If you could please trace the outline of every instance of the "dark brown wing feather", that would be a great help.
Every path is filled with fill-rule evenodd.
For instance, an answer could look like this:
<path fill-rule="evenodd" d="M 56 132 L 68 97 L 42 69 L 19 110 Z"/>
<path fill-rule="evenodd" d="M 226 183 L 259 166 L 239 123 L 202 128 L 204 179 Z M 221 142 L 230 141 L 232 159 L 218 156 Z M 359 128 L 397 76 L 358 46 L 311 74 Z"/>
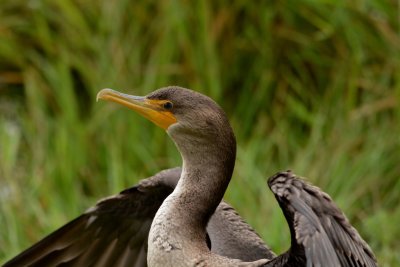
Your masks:
<path fill-rule="evenodd" d="M 159 182 L 164 179 L 166 183 L 174 184 L 179 178 L 181 169 L 177 168 L 161 172 L 131 188 L 125 190 L 119 194 L 102 200 L 83 214 L 51 234 L 6 263 L 3 267 L 14 266 L 132 266 L 146 266 L 146 253 L 147 239 L 152 220 L 159 207 L 166 197 L 172 192 L 173 188 Z"/>
<path fill-rule="evenodd" d="M 143 180 L 137 185 L 124 191 L 119 194 L 102 200 L 82 215 L 54 232 L 6 263 L 3 267 L 20 266 L 130 266 L 138 267 L 147 266 L 147 239 L 153 217 L 164 200 L 172 191 L 180 177 L 181 169 L 175 168 L 160 172 L 154 176 Z M 267 257 L 272 258 L 273 254 L 249 225 L 245 223 L 233 208 L 223 201 L 217 209 L 210 221 L 207 230 L 210 237 L 212 251 L 221 255 L 249 261 L 253 261 Z"/>
<path fill-rule="evenodd" d="M 309 184 L 298 178 L 290 171 L 278 173 L 269 179 L 268 184 L 280 205 L 287 220 L 291 233 L 292 239 L 290 251 L 278 257 L 275 261 L 280 261 L 281 266 L 299 266 L 299 264 L 306 266 L 351 266 L 370 267 L 377 266 L 376 259 L 368 245 L 361 237 L 345 216 L 333 202 L 329 196 L 318 188 Z M 278 266 L 273 264 L 271 261 L 271 266 Z"/>
<path fill-rule="evenodd" d="M 234 258 L 249 262 L 264 259 L 271 259 L 275 257 L 275 254 L 269 249 L 261 238 L 238 214 L 230 205 L 222 201 L 208 223 L 207 232 L 209 235 L 211 243 L 211 250 L 215 253 L 230 258 Z"/>

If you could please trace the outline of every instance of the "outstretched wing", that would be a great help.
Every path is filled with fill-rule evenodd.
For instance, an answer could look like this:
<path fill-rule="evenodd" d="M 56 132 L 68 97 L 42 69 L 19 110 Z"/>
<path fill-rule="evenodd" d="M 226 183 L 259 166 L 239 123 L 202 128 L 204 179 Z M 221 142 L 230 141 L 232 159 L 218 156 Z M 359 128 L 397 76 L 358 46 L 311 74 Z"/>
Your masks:
<path fill-rule="evenodd" d="M 122 266 L 130 266 L 141 267 L 147 266 L 147 239 L 151 224 L 155 214 L 166 197 L 173 191 L 180 177 L 181 167 L 163 171 L 153 176 L 143 180 L 137 185 L 124 191 L 119 194 L 102 200 L 83 214 L 54 232 L 6 263 L 3 267 L 22 266 Z M 272 258 L 274 255 L 250 226 L 239 216 L 235 210 L 226 203 L 222 202 L 210 220 L 207 229 L 209 237 L 207 241 L 212 251 L 223 256 L 250 261 L 266 258 Z"/>
<path fill-rule="evenodd" d="M 18 266 L 138 266 L 147 266 L 146 257 L 147 238 L 153 217 L 164 200 L 172 191 L 176 182 L 179 178 L 181 172 L 180 167 L 163 171 L 131 188 L 125 190 L 119 194 L 101 200 L 93 207 L 80 216 L 54 232 L 6 263 L 3 267 Z M 172 183 L 172 187 L 164 184 Z"/>
<path fill-rule="evenodd" d="M 280 205 L 287 220 L 291 233 L 291 248 L 286 254 L 281 256 L 280 259 L 288 263 L 306 261 L 308 266 L 354 266 L 367 267 L 378 266 L 372 251 L 356 230 L 327 194 L 322 191 L 317 187 L 311 185 L 298 178 L 293 173 L 289 172 L 281 172 L 273 176 L 269 179 L 268 184 Z"/>

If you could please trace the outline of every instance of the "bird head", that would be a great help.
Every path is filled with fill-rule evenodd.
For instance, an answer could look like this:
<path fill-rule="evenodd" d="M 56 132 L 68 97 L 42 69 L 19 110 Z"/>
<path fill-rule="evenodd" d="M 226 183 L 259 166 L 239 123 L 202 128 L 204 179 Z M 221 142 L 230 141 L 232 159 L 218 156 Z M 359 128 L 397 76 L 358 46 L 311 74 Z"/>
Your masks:
<path fill-rule="evenodd" d="M 159 89 L 145 96 L 135 96 L 126 94 L 110 89 L 102 89 L 97 96 L 97 100 L 100 99 L 111 101 L 121 104 L 135 111 L 165 130 L 174 140 L 178 144 L 181 138 L 201 141 L 203 138 L 208 140 L 214 138 L 223 137 L 227 132 L 232 132 L 227 118 L 223 110 L 210 98 L 204 95 L 194 91 L 175 86 L 171 86 Z"/>

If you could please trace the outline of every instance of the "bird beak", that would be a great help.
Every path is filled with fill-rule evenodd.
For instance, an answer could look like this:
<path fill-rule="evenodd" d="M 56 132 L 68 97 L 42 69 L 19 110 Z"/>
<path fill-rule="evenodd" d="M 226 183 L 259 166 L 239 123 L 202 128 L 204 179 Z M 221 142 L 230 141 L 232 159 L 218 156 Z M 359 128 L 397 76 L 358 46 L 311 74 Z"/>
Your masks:
<path fill-rule="evenodd" d="M 158 126 L 166 130 L 171 125 L 177 122 L 177 120 L 173 113 L 164 109 L 162 105 L 166 102 L 163 100 L 159 100 L 147 99 L 146 97 L 136 96 L 126 94 L 107 88 L 98 92 L 96 99 L 98 101 L 99 99 L 106 100 L 118 103 L 127 107 L 135 111 L 154 123 Z"/>

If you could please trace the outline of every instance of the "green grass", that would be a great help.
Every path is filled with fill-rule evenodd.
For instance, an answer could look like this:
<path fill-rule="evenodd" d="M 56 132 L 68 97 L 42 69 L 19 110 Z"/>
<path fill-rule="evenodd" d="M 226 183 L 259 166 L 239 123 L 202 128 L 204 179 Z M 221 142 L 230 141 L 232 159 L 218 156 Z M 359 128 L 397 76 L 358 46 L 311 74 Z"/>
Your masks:
<path fill-rule="evenodd" d="M 400 184 L 400 67 L 399 4 L 394 1 L 266 1 L 257 4 L 246 1 L 163 1 L 157 4 L 145 1 L 28 1 L 15 0 L 2 2 L 0 9 L 0 261 L 6 260 L 79 214 L 102 197 L 116 193 L 163 168 L 179 165 L 180 159 L 175 147 L 164 132 L 127 109 L 108 103 L 95 103 L 95 96 L 99 89 L 109 87 L 141 95 L 163 86 L 175 84 L 194 89 L 211 96 L 223 106 L 230 118 L 238 138 L 238 157 L 234 177 L 225 198 L 257 229 L 274 251 L 283 252 L 289 245 L 289 234 L 278 206 L 266 185 L 266 178 L 280 170 L 291 169 L 329 193 L 374 250 L 381 266 L 397 266 L 400 262 L 399 198 Z"/>

